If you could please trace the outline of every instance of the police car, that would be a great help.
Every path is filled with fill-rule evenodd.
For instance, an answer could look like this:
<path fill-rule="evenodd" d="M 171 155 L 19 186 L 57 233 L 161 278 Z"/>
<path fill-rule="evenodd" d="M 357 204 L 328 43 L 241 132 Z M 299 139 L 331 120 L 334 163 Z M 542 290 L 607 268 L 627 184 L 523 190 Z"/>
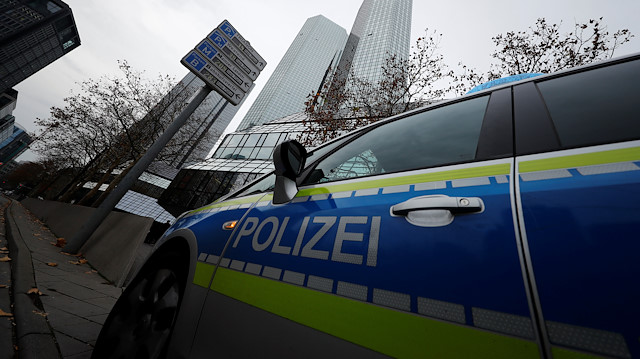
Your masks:
<path fill-rule="evenodd" d="M 168 229 L 145 266 L 123 294 L 104 325 L 93 357 L 140 357 L 201 358 L 218 357 L 323 358 L 332 357 L 535 358 L 640 357 L 640 53 L 584 67 L 498 86 L 383 120 L 309 153 L 295 141 L 282 143 L 274 153 L 276 172 L 222 200 L 184 214 Z"/>

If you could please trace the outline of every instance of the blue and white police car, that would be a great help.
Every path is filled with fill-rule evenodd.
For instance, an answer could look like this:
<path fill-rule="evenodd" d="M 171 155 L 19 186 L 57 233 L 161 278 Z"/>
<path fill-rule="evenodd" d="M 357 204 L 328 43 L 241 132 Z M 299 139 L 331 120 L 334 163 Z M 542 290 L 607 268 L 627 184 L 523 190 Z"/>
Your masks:
<path fill-rule="evenodd" d="M 539 358 L 640 357 L 640 64 L 639 54 L 498 86 L 396 116 L 374 124 L 308 153 L 296 142 L 283 142 L 274 153 L 276 172 L 215 203 L 184 214 L 167 231 L 144 267 L 124 292 L 104 325 L 93 357 L 247 358 L 405 357 L 410 358 Z"/>

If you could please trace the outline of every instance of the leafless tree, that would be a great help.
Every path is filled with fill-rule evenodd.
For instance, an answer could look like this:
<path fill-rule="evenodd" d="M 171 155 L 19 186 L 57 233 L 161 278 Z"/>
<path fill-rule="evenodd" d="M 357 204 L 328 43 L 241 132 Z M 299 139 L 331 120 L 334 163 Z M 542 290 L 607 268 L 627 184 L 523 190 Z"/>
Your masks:
<path fill-rule="evenodd" d="M 498 62 L 491 64 L 489 72 L 483 73 L 461 64 L 461 71 L 456 75 L 455 90 L 458 95 L 463 94 L 478 84 L 506 76 L 527 73 L 550 73 L 590 63 L 596 61 L 612 58 L 619 47 L 630 41 L 634 36 L 627 28 L 610 33 L 601 16 L 597 20 L 592 19 L 585 23 L 575 23 L 572 32 L 561 34 L 561 24 L 549 24 L 545 18 L 539 18 L 534 25 L 523 31 L 511 31 L 504 34 L 499 34 L 492 38 L 497 49 L 490 55 Z"/>
<path fill-rule="evenodd" d="M 384 118 L 416 108 L 441 99 L 448 90 L 446 80 L 454 75 L 444 63 L 444 57 L 438 52 L 442 34 L 426 29 L 425 35 L 417 39 L 408 58 L 404 58 L 396 54 L 389 54 L 381 70 L 381 77 L 375 82 L 360 77 L 351 71 L 345 74 L 345 69 L 338 69 L 331 80 L 325 82 L 320 92 L 308 95 L 305 111 L 309 118 L 304 123 L 307 129 L 298 139 L 307 146 L 314 146 L 347 132 Z"/>
<path fill-rule="evenodd" d="M 64 99 L 65 107 L 52 107 L 50 117 L 45 119 L 37 119 L 36 123 L 40 128 L 34 148 L 42 160 L 52 160 L 64 167 L 76 169 L 76 176 L 58 199 L 65 201 L 70 200 L 78 189 L 82 188 L 89 181 L 95 182 L 92 190 L 80 202 L 87 205 L 97 193 L 101 185 L 110 182 L 110 189 L 117 185 L 119 179 L 136 163 L 155 140 L 183 109 L 193 92 L 176 85 L 176 81 L 169 76 L 161 75 L 151 79 L 145 77 L 143 72 L 133 70 L 126 61 L 119 61 L 122 76 L 104 76 L 96 80 L 90 79 L 80 84 L 80 93 L 74 94 Z M 170 161 L 180 154 L 176 153 L 197 129 L 203 119 L 193 115 L 156 160 Z M 100 199 L 92 204 L 99 205 Z"/>

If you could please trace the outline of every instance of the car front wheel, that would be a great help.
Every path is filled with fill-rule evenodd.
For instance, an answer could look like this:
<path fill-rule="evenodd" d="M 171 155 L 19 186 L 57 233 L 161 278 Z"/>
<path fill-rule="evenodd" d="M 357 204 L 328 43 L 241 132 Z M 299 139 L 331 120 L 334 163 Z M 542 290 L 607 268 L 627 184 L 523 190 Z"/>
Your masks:
<path fill-rule="evenodd" d="M 155 257 L 148 262 L 125 290 L 114 306 L 100 333 L 93 352 L 92 358 L 96 359 L 107 358 L 163 358 L 176 319 L 184 288 L 184 272 L 178 264 L 180 260 L 176 254 L 166 253 Z"/>

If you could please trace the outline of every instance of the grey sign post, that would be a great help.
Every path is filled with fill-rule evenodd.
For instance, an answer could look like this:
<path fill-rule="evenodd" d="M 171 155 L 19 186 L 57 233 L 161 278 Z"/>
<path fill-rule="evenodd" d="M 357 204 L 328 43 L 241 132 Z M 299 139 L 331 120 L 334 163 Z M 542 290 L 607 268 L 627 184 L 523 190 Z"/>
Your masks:
<path fill-rule="evenodd" d="M 71 253 L 77 253 L 144 171 L 212 90 L 216 91 L 233 105 L 237 105 L 251 88 L 254 81 L 266 64 L 264 60 L 236 30 L 231 25 L 228 21 L 224 20 L 220 25 L 183 58 L 181 62 L 191 71 L 204 81 L 206 85 L 197 92 L 186 107 L 167 128 L 113 190 L 87 221 L 67 244 L 65 250 Z"/>

